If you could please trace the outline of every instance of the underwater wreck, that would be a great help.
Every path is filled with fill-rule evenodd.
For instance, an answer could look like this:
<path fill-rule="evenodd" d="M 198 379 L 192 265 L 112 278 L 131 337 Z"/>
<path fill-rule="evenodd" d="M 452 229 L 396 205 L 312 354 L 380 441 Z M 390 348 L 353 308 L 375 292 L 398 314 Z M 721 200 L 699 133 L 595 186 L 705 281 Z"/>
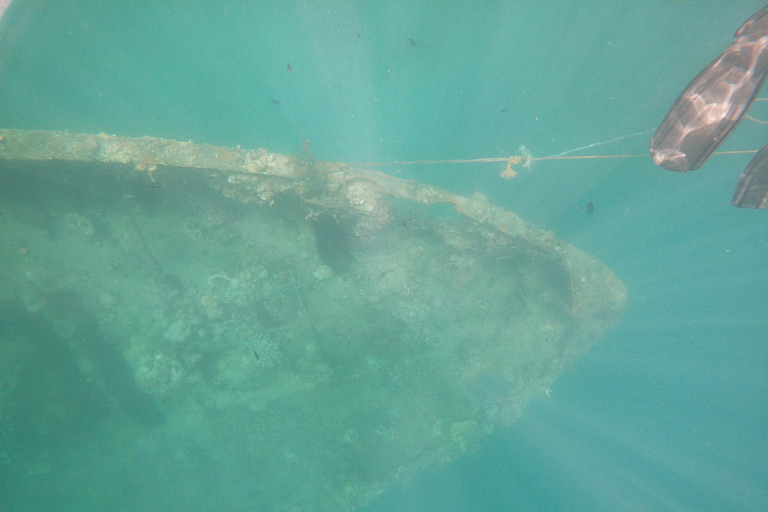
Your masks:
<path fill-rule="evenodd" d="M 62 132 L 0 130 L 0 305 L 7 316 L 46 326 L 47 340 L 67 357 L 90 395 L 100 397 L 108 414 L 96 420 L 135 425 L 133 448 L 102 455 L 138 465 L 151 450 L 156 474 L 164 474 L 203 454 L 212 463 L 240 469 L 260 510 L 290 511 L 354 510 L 393 486 L 409 483 L 426 469 L 440 467 L 474 450 L 488 434 L 510 425 L 531 400 L 546 393 L 558 376 L 591 348 L 621 316 L 626 302 L 626 286 L 599 260 L 489 202 L 481 193 L 462 197 L 433 186 L 343 164 L 314 161 L 308 149 L 293 156 L 188 142 Z M 74 420 L 76 404 L 24 415 L 18 407 L 26 371 L 48 347 L 34 346 L 21 329 L 9 332 L 0 350 L 0 410 L 5 464 L 23 464 L 31 472 L 46 472 L 48 452 L 43 448 L 25 463 L 12 450 L 17 429 L 44 433 Z M 435 214 L 438 202 L 453 205 L 458 214 Z"/>

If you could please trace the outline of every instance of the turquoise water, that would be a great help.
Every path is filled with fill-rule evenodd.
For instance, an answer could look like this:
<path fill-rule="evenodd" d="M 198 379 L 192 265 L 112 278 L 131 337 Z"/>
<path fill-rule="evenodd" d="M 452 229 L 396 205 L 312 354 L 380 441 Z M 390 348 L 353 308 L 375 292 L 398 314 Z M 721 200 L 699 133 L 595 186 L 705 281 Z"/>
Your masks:
<path fill-rule="evenodd" d="M 29 2 L 15 0 L 0 23 L 0 127 L 151 136 L 295 154 L 307 138 L 317 160 L 364 162 L 490 158 L 514 155 L 521 144 L 540 157 L 655 128 L 683 87 L 730 42 L 733 31 L 762 4 L 758 2 L 588 2 L 488 2 L 439 4 L 431 2 L 356 3 L 340 2 Z M 393 489 L 370 505 L 370 510 L 508 510 L 512 511 L 603 510 L 768 510 L 768 379 L 768 218 L 765 211 L 740 210 L 729 205 L 733 188 L 750 155 L 714 156 L 700 171 L 680 176 L 655 167 L 649 157 L 590 160 L 541 161 L 509 182 L 499 178 L 500 164 L 476 163 L 389 167 L 383 169 L 467 195 L 478 189 L 496 203 L 602 260 L 629 286 L 629 302 L 624 318 L 604 339 L 554 384 L 550 396 L 533 401 L 511 429 L 495 433 L 473 454 L 440 471 L 428 471 L 406 489 Z M 219 505 L 227 510 L 259 510 L 244 481 L 222 467 L 207 476 L 202 455 L 189 471 L 163 485 L 129 476 L 132 484 L 121 487 L 119 470 L 110 473 L 110 483 L 88 474 L 49 479 L 45 485 L 1 485 L 0 496 L 16 510 L 87 509 L 100 496 L 158 495 L 157 502 L 192 509 Z M 746 120 L 720 149 L 759 149 L 768 137 L 766 127 Z M 649 135 L 642 135 L 571 154 L 646 154 Z M 211 481 L 210 502 L 188 500 L 201 480 Z M 66 437 L 70 469 L 77 465 L 79 436 Z M 757 102 L 751 114 L 766 120 L 768 108 Z M 3 468 L 0 477 L 16 482 Z"/>

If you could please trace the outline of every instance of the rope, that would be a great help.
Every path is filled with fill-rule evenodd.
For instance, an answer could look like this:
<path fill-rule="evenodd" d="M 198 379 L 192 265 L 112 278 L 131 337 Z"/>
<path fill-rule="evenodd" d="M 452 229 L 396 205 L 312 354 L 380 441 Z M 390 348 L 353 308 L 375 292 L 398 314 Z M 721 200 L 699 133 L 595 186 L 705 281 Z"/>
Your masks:
<path fill-rule="evenodd" d="M 354 163 L 349 165 L 362 166 L 392 166 L 444 164 L 488 163 L 520 163 L 526 158 L 517 155 L 504 158 L 451 159 L 452 160 L 431 160 L 409 161 L 374 162 L 362 163 Z M 537 157 L 531 157 L 533 162 L 552 160 L 572 160 L 595 159 L 641 158 L 649 158 L 649 154 L 611 154 L 608 155 L 557 156 Z M 719 151 L 712 154 L 716 155 L 754 154 L 758 150 L 735 150 L 731 151 Z"/>
<path fill-rule="evenodd" d="M 403 161 L 357 163 L 352 165 L 373 167 L 378 166 L 394 166 L 447 164 L 486 163 L 506 163 L 507 167 L 500 172 L 501 177 L 508 179 L 518 174 L 512 169 L 512 165 L 521 164 L 526 168 L 539 161 L 554 160 L 578 160 L 601 159 L 636 158 L 647 158 L 649 154 L 628 154 L 594 155 L 566 156 L 573 152 L 647 134 L 654 130 L 651 129 L 583 146 L 554 155 L 543 157 L 533 157 L 524 146 L 519 147 L 523 154 L 508 157 L 465 159 L 435 160 Z M 713 155 L 755 154 L 757 150 L 737 150 L 733 151 L 721 151 L 713 153 Z M 762 121 L 747 115 L 746 117 L 755 122 L 768 125 L 768 121 Z M 768 101 L 768 98 L 759 98 L 753 101 Z"/>

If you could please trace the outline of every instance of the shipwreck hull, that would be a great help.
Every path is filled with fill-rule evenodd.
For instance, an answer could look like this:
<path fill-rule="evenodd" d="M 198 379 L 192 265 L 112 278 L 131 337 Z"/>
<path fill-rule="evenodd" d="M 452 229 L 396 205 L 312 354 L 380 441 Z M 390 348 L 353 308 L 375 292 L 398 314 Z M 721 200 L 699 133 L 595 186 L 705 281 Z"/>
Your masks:
<path fill-rule="evenodd" d="M 293 156 L 147 138 L 131 139 L 102 135 L 0 130 L 0 302 L 5 310 L 46 325 L 94 392 L 105 398 L 106 421 L 122 418 L 136 429 L 121 433 L 114 452 L 100 452 L 103 463 L 145 470 L 161 481 L 177 468 L 199 464 L 201 459 L 238 473 L 261 510 L 353 510 L 381 493 L 472 451 L 489 433 L 512 424 L 531 400 L 546 393 L 560 374 L 591 348 L 621 316 L 627 296 L 623 283 L 600 261 L 492 204 L 479 194 L 467 199 L 427 185 L 339 164 L 314 162 L 308 153 Z M 48 451 L 14 453 L 14 424 L 45 432 L 51 423 L 73 421 L 77 411 L 41 412 L 43 419 L 29 422 L 18 412 L 19 382 L 39 353 L 21 329 L 2 344 L 0 412 L 6 425 L 3 464 L 20 464 L 32 474 L 45 471 Z M 432 204 L 453 203 L 459 214 L 436 216 Z"/>

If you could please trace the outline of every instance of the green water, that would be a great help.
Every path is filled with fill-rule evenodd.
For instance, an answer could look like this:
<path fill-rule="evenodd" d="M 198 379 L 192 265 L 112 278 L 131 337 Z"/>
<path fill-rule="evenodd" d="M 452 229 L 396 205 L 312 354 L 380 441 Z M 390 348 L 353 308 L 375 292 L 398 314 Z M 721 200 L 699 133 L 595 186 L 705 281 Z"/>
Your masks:
<path fill-rule="evenodd" d="M 59 130 L 168 138 L 294 154 L 308 138 L 316 160 L 366 162 L 509 157 L 522 144 L 541 157 L 655 128 L 683 87 L 730 42 L 735 29 L 763 4 L 759 2 L 492 2 L 56 2 L 15 0 L 0 22 L 0 128 Z M 381 169 L 470 196 L 477 189 L 495 203 L 601 259 L 629 286 L 629 304 L 621 322 L 544 396 L 533 402 L 510 429 L 493 433 L 473 454 L 441 470 L 427 471 L 406 489 L 394 488 L 369 505 L 369 510 L 507 510 L 511 511 L 636 510 L 765 510 L 768 506 L 767 372 L 768 364 L 768 218 L 765 211 L 740 210 L 730 205 L 732 190 L 750 155 L 715 156 L 700 171 L 680 176 L 655 167 L 649 157 L 590 160 L 541 161 L 508 182 L 498 177 L 502 164 L 474 163 L 385 167 Z M 23 376 L 29 412 L 63 409 L 72 421 L 56 429 L 57 411 L 37 422 L 34 437 L 2 437 L 57 447 L 55 458 L 37 466 L 0 465 L 0 510 L 265 510 L 269 501 L 256 478 L 270 468 L 228 467 L 216 462 L 218 454 L 192 448 L 179 455 L 178 464 L 147 460 L 153 471 L 142 473 L 137 455 L 125 453 L 126 466 L 99 467 L 99 453 L 110 453 L 116 435 L 134 436 L 143 425 L 116 425 L 79 369 L 41 343 L 39 372 Z M 9 309 L 0 335 L 45 340 L 56 335 L 22 310 Z M 720 149 L 759 149 L 768 138 L 766 127 L 746 120 Z M 571 155 L 646 155 L 649 134 L 576 152 Z M 67 201 L 108 209 L 112 198 L 94 206 L 99 184 L 91 184 Z M 161 448 L 127 443 L 150 459 Z M 757 102 L 752 116 L 768 119 L 768 108 Z M 138 405 L 141 417 L 152 423 L 153 412 Z M 36 202 L 34 187 L 17 201 Z M 110 368 L 121 368 L 111 354 L 102 354 Z"/>

